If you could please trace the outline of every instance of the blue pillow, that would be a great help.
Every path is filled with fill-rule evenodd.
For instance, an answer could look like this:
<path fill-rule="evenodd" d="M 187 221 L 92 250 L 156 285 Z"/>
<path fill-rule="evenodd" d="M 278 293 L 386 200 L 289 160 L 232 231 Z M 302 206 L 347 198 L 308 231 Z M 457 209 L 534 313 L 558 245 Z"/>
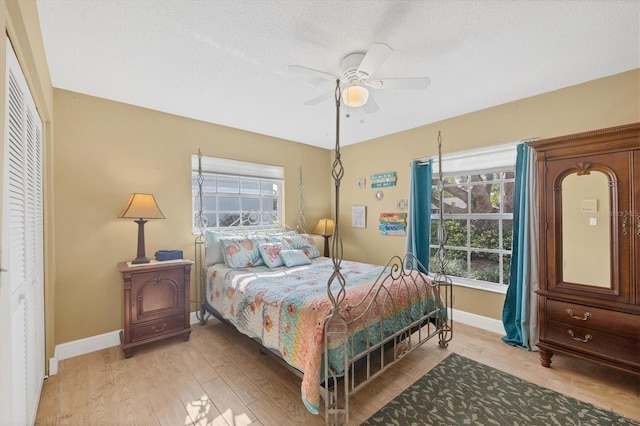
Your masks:
<path fill-rule="evenodd" d="M 280 257 L 286 267 L 290 267 L 311 264 L 311 261 L 307 255 L 301 250 L 281 250 L 279 254 Z"/>

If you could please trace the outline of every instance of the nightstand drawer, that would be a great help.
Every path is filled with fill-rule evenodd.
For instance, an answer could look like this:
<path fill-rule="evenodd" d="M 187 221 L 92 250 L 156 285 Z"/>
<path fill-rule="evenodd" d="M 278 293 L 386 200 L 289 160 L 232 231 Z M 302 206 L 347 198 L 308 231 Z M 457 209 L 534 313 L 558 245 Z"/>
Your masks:
<path fill-rule="evenodd" d="M 152 338 L 157 336 L 161 336 L 172 332 L 184 329 L 184 325 L 185 321 L 184 316 L 177 316 L 163 319 L 138 325 L 132 327 L 132 340 L 133 342 Z"/>
<path fill-rule="evenodd" d="M 637 315 L 635 315 L 603 309 L 572 303 L 547 299 L 547 303 L 546 316 L 548 320 L 562 322 L 572 326 L 602 331 L 611 334 L 630 339 L 640 340 L 640 321 Z M 612 330 L 612 324 L 617 324 Z"/>
<path fill-rule="evenodd" d="M 640 340 L 636 339 L 629 339 L 610 334 L 612 330 L 604 331 L 590 329 L 553 321 L 547 321 L 545 342 L 553 343 L 583 353 L 601 358 L 605 358 L 619 362 L 627 363 L 631 365 L 638 365 L 640 362 Z"/>

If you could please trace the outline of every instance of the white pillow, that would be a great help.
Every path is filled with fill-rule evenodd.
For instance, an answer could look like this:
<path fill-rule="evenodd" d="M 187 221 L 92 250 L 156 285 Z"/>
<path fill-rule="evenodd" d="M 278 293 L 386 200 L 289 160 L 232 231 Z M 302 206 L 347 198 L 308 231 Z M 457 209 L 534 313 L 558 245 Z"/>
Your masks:
<path fill-rule="evenodd" d="M 220 238 L 227 237 L 232 237 L 238 235 L 236 234 L 214 231 L 206 230 L 205 233 L 205 241 L 206 245 L 205 256 L 205 267 L 225 262 L 222 245 Z"/>

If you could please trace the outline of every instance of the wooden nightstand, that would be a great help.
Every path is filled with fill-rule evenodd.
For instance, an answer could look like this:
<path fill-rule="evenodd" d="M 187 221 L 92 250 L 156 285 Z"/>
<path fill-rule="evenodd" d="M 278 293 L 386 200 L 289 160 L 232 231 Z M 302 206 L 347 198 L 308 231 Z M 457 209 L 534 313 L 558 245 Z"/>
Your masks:
<path fill-rule="evenodd" d="M 122 273 L 123 291 L 123 329 L 120 333 L 121 347 L 126 358 L 132 357 L 134 347 L 151 342 L 175 336 L 182 335 L 185 342 L 189 339 L 191 331 L 190 322 L 190 270 L 193 262 L 186 260 L 180 261 L 152 262 L 144 265 L 128 266 L 126 262 L 118 263 L 118 269 Z"/>

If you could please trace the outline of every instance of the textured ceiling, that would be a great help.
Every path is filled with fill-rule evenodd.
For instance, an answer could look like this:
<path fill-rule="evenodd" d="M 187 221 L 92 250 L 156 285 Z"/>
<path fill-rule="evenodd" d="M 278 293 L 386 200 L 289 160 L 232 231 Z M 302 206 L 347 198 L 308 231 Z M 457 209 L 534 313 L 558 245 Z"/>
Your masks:
<path fill-rule="evenodd" d="M 335 145 L 335 102 L 330 98 L 311 107 L 303 103 L 334 88 L 334 81 L 308 77 L 287 69 L 294 64 L 340 75 L 342 58 L 351 52 L 365 52 L 374 43 L 386 43 L 395 51 L 377 68 L 374 77 L 430 77 L 431 85 L 425 90 L 371 90 L 379 110 L 368 115 L 361 109 L 342 107 L 341 144 L 348 145 L 497 105 L 640 67 L 640 1 L 595 0 L 589 1 L 350 1 L 200 0 L 37 0 L 47 58 L 54 87 L 101 97 L 209 122 L 327 148 Z"/>

